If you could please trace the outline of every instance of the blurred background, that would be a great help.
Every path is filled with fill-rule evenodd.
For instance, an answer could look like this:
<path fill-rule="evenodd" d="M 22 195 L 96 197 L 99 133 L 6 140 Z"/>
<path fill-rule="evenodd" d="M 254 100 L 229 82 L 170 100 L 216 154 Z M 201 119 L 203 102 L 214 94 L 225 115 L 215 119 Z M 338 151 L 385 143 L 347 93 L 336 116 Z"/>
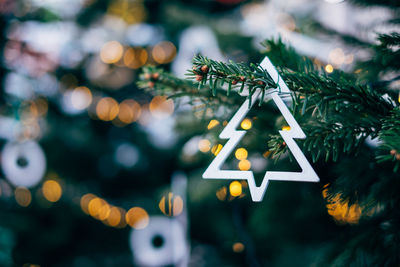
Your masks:
<path fill-rule="evenodd" d="M 252 203 L 245 183 L 202 180 L 201 175 L 222 146 L 209 138 L 208 131 L 215 130 L 217 134 L 223 129 L 224 121 L 203 119 L 203 114 L 213 112 L 175 103 L 164 96 L 151 95 L 136 86 L 143 65 L 156 65 L 182 78 L 191 65 L 192 56 L 199 53 L 216 60 L 255 63 L 262 61 L 260 43 L 266 39 L 281 38 L 298 52 L 313 59 L 328 74 L 339 68 L 349 73 L 358 72 L 355 63 L 368 58 L 377 33 L 387 33 L 398 29 L 398 25 L 383 23 L 395 17 L 390 5 L 379 6 L 373 1 L 309 0 L 266 1 L 234 0 L 163 1 L 149 0 L 0 0 L 0 60 L 1 64 L 0 123 L 1 163 L 0 194 L 0 266 L 274 266 L 303 266 L 318 265 L 334 251 L 339 249 L 336 238 L 359 220 L 360 212 L 356 207 L 344 212 L 341 207 L 328 210 L 320 184 L 296 183 L 272 183 L 262 203 Z M 268 162 L 264 157 L 254 158 L 243 147 L 234 154 L 241 169 L 257 168 L 264 171 Z M 316 167 L 319 176 L 330 175 L 329 171 Z M 252 129 L 252 120 L 241 124 L 242 129 Z"/>

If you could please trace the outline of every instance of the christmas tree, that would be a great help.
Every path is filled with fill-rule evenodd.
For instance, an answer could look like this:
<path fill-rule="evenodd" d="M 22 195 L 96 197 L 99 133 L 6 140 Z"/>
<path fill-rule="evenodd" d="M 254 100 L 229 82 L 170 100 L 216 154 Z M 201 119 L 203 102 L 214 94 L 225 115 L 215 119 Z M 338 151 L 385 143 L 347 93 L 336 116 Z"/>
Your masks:
<path fill-rule="evenodd" d="M 393 0 L 311 1 L 252 1 L 230 0 L 196 1 L 92 0 L 60 1 L 0 1 L 1 22 L 2 82 L 0 125 L 1 150 L 0 209 L 0 266 L 354 266 L 396 266 L 400 264 L 398 195 L 400 166 L 399 3 Z M 222 175 L 204 174 L 215 160 Z M 253 200 L 252 188 L 263 186 L 263 197 Z M 286 173 L 290 179 L 268 178 L 267 173 Z M 275 72 L 271 72 L 262 62 L 267 57 L 272 62 Z M 241 137 L 231 141 L 227 128 Z M 292 179 L 293 174 L 307 172 L 303 179 Z M 253 179 L 241 179 L 242 173 L 252 173 Z M 231 125 L 232 119 L 241 109 L 240 118 Z M 235 172 L 238 176 L 228 177 L 225 171 Z"/>

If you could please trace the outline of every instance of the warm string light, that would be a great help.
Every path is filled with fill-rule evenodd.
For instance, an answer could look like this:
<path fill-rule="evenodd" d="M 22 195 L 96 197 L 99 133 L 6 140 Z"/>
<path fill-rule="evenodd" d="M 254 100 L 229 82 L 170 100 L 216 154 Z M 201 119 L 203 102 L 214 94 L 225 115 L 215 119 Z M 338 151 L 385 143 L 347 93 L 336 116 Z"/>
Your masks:
<path fill-rule="evenodd" d="M 128 225 L 133 228 L 138 229 L 143 229 L 148 226 L 149 220 L 149 216 L 146 210 L 140 207 L 133 207 L 126 212 L 123 208 L 111 205 L 105 200 L 93 194 L 89 193 L 84 195 L 80 198 L 80 206 L 83 212 L 111 227 L 122 228 L 126 227 Z"/>
<path fill-rule="evenodd" d="M 237 181 L 234 181 L 230 183 L 229 187 L 229 191 L 232 196 L 236 197 L 241 195 L 242 193 L 242 187 L 241 183 Z"/>
<path fill-rule="evenodd" d="M 50 202 L 56 202 L 61 198 L 62 194 L 62 188 L 60 184 L 57 181 L 53 180 L 48 180 L 43 183 L 42 190 L 43 196 Z"/>
<path fill-rule="evenodd" d="M 155 96 L 152 100 L 149 105 L 141 105 L 133 99 L 126 99 L 119 103 L 112 97 L 103 97 L 99 99 L 95 105 L 95 113 L 97 118 L 104 121 L 118 121 L 118 124 L 126 125 L 138 121 L 144 124 L 147 124 L 143 122 L 152 119 L 148 116 L 151 115 L 152 118 L 163 119 L 168 117 L 172 115 L 174 110 L 174 104 L 172 100 L 168 99 L 164 96 Z M 147 109 L 150 112 L 146 112 Z"/>
<path fill-rule="evenodd" d="M 178 195 L 174 195 L 171 191 L 167 195 L 162 197 L 159 203 L 159 207 L 162 213 L 167 216 L 177 216 L 181 214 L 183 210 L 183 202 L 182 198 Z"/>
<path fill-rule="evenodd" d="M 332 65 L 331 64 L 327 64 L 325 67 L 325 71 L 328 73 L 332 73 L 334 69 Z"/>
<path fill-rule="evenodd" d="M 168 41 L 163 41 L 157 44 L 153 48 L 133 47 L 124 47 L 120 42 L 113 40 L 115 41 L 110 41 L 104 44 L 101 49 L 99 55 L 102 62 L 106 64 L 115 64 L 118 66 L 124 66 L 133 69 L 137 69 L 143 66 L 149 62 L 152 64 L 167 64 L 173 61 L 176 56 L 177 49 L 173 43 Z"/>
<path fill-rule="evenodd" d="M 252 128 L 252 122 L 249 118 L 245 118 L 241 123 L 241 128 L 245 130 L 248 130 Z"/>
<path fill-rule="evenodd" d="M 245 196 L 242 189 L 247 187 L 247 182 L 245 181 L 232 181 L 229 185 L 228 187 L 224 186 L 220 188 L 216 191 L 216 197 L 221 201 L 232 201 L 237 198 L 241 198 Z"/>
<path fill-rule="evenodd" d="M 218 124 L 219 126 L 219 121 L 214 119 L 210 121 L 207 127 L 208 131 L 209 130 L 217 126 Z"/>
<path fill-rule="evenodd" d="M 147 14 L 146 9 L 144 5 L 143 0 L 115 0 L 110 2 L 110 4 L 108 7 L 107 13 L 111 15 L 119 18 L 128 24 L 132 24 L 139 23 L 146 20 Z"/>
<path fill-rule="evenodd" d="M 326 207 L 329 215 L 330 215 L 334 218 L 336 222 L 340 223 L 357 224 L 360 218 L 362 213 L 362 208 L 356 203 L 349 206 L 348 200 L 344 200 L 341 198 L 341 194 L 336 194 L 332 197 L 329 197 L 327 185 L 325 185 L 322 194 L 327 201 Z"/>

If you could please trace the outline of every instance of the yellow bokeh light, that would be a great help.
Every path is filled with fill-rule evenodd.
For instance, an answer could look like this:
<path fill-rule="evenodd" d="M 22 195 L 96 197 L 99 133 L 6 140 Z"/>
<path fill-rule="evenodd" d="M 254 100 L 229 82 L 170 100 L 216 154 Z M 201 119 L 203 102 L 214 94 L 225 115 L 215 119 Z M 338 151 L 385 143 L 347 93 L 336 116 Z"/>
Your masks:
<path fill-rule="evenodd" d="M 221 144 L 216 144 L 218 145 L 214 145 L 211 149 L 211 152 L 216 156 L 217 156 L 223 147 Z"/>
<path fill-rule="evenodd" d="M 110 205 L 105 201 L 103 199 L 102 205 L 99 209 L 97 213 L 97 218 L 100 220 L 106 220 L 108 217 L 111 211 Z"/>
<path fill-rule="evenodd" d="M 91 216 L 97 219 L 104 220 L 108 215 L 109 210 L 108 203 L 104 200 L 100 198 L 96 197 L 91 200 L 90 201 L 88 205 L 88 211 Z"/>
<path fill-rule="evenodd" d="M 86 87 L 82 86 L 83 87 L 78 87 L 73 90 L 71 96 L 71 103 L 74 108 L 80 110 L 82 110 L 86 108 L 91 104 L 92 100 L 92 94 L 90 90 Z"/>
<path fill-rule="evenodd" d="M 145 65 L 148 59 L 148 55 L 147 51 L 143 48 L 128 48 L 125 53 L 123 58 L 124 62 L 125 65 L 130 68 L 137 69 Z"/>
<path fill-rule="evenodd" d="M 239 242 L 237 242 L 233 244 L 232 249 L 235 253 L 239 253 L 244 251 L 245 245 L 244 247 L 243 243 Z"/>
<path fill-rule="evenodd" d="M 330 214 L 334 218 L 336 222 L 341 223 L 345 223 L 354 224 L 358 223 L 362 213 L 361 207 L 356 203 L 350 206 L 347 201 L 341 199 L 341 194 L 335 194 L 332 198 L 328 198 L 329 196 L 327 185 L 324 186 L 325 189 L 322 192 L 323 197 L 326 199 L 328 203 L 326 205 L 329 216 Z"/>
<path fill-rule="evenodd" d="M 289 126 L 284 126 L 283 128 L 282 126 L 282 131 L 290 131 L 291 129 L 291 127 Z"/>
<path fill-rule="evenodd" d="M 234 181 L 230 183 L 229 188 L 230 194 L 235 197 L 240 196 L 242 193 L 242 187 L 241 183 L 237 181 Z"/>
<path fill-rule="evenodd" d="M 241 122 L 241 127 L 242 129 L 247 130 L 251 129 L 252 125 L 252 121 L 250 119 L 246 118 Z"/>
<path fill-rule="evenodd" d="M 175 196 L 174 200 L 173 201 L 173 215 L 176 216 L 182 213 L 183 209 L 183 204 L 184 206 L 183 199 L 179 196 Z"/>
<path fill-rule="evenodd" d="M 48 110 L 48 103 L 46 99 L 43 98 L 39 98 L 35 100 L 37 111 L 39 116 L 45 116 Z"/>
<path fill-rule="evenodd" d="M 219 200 L 222 201 L 226 200 L 227 193 L 227 189 L 225 186 L 223 187 L 218 190 L 217 189 L 216 195 Z"/>
<path fill-rule="evenodd" d="M 90 194 L 86 194 L 81 197 L 80 202 L 81 209 L 82 209 L 84 213 L 89 214 L 88 206 L 91 200 L 95 198 L 96 198 L 96 196 L 92 194 L 88 193 Z"/>
<path fill-rule="evenodd" d="M 235 156 L 238 160 L 242 160 L 247 158 L 248 154 L 247 150 L 244 148 L 238 148 L 235 152 Z"/>
<path fill-rule="evenodd" d="M 179 196 L 177 196 L 170 192 L 168 195 L 167 200 L 165 196 L 164 195 L 161 199 L 159 203 L 159 207 L 163 214 L 169 216 L 176 216 L 182 213 L 183 209 L 183 199 Z"/>
<path fill-rule="evenodd" d="M 219 121 L 214 119 L 210 121 L 207 127 L 208 131 L 209 130 L 215 127 L 219 124 Z"/>
<path fill-rule="evenodd" d="M 145 20 L 147 16 L 146 11 L 146 9 L 143 4 L 143 0 L 112 0 L 108 8 L 108 13 L 121 19 L 126 23 L 129 24 L 139 23 Z M 89 1 L 93 1 L 95 0 L 91 0 Z"/>
<path fill-rule="evenodd" d="M 208 152 L 211 148 L 211 143 L 210 141 L 206 139 L 203 139 L 199 141 L 198 147 L 200 151 L 204 153 Z"/>
<path fill-rule="evenodd" d="M 123 53 L 123 46 L 117 41 L 112 41 L 105 43 L 102 48 L 100 53 L 100 57 L 103 62 L 109 64 L 118 62 L 121 58 Z"/>
<path fill-rule="evenodd" d="M 398 101 L 400 104 L 400 94 L 399 92 Z"/>
<path fill-rule="evenodd" d="M 134 122 L 138 120 L 141 114 L 141 106 L 135 100 L 129 99 L 128 100 L 124 100 L 119 106 L 119 110 L 118 117 L 121 122 L 128 124 Z"/>
<path fill-rule="evenodd" d="M 25 207 L 29 206 L 31 202 L 32 198 L 31 193 L 28 188 L 22 187 L 17 187 L 15 191 L 15 197 L 16 201 L 20 206 Z"/>
<path fill-rule="evenodd" d="M 238 164 L 238 168 L 242 171 L 246 171 L 250 169 L 251 168 L 251 164 L 250 161 L 249 161 L 245 159 L 244 160 L 240 160 L 240 162 Z"/>
<path fill-rule="evenodd" d="M 152 100 L 149 105 L 149 109 L 152 115 L 153 116 L 157 118 L 165 118 L 171 115 L 174 111 L 174 104 L 172 99 L 167 99 L 167 97 L 165 96 L 155 96 Z"/>
<path fill-rule="evenodd" d="M 119 111 L 119 106 L 117 101 L 110 97 L 103 97 L 97 104 L 96 109 L 96 113 L 99 119 L 106 121 L 110 121 L 112 120 L 118 115 Z"/>
<path fill-rule="evenodd" d="M 154 46 L 152 50 L 152 56 L 155 62 L 156 62 L 160 64 L 165 64 L 170 62 L 175 58 L 176 54 L 176 48 L 174 44 L 168 41 L 163 41 Z"/>
<path fill-rule="evenodd" d="M 149 222 L 149 218 L 148 213 L 142 208 L 138 207 L 134 207 L 130 209 L 129 209 L 125 216 L 127 224 L 136 229 L 141 229 L 145 228 L 148 224 Z"/>
<path fill-rule="evenodd" d="M 62 193 L 62 189 L 60 185 L 57 181 L 53 180 L 48 180 L 44 182 L 42 189 L 43 194 L 46 199 L 51 202 L 57 202 L 61 197 Z"/>
<path fill-rule="evenodd" d="M 325 71 L 329 73 L 332 73 L 334 69 L 332 65 L 331 64 L 327 64 L 325 67 Z"/>
<path fill-rule="evenodd" d="M 120 209 L 119 209 L 116 207 L 111 207 L 108 218 L 107 217 L 107 222 L 109 226 L 115 227 L 119 225 L 121 221 L 121 214 Z"/>

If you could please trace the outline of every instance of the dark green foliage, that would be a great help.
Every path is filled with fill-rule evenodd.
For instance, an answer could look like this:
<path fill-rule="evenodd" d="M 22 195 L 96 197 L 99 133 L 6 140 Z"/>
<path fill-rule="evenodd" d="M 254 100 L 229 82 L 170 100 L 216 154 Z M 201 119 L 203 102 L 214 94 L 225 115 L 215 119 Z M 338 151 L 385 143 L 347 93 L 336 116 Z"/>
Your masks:
<path fill-rule="evenodd" d="M 321 178 L 322 182 L 328 185 L 328 200 L 340 195 L 341 204 L 358 205 L 363 212 L 358 225 L 352 230 L 345 231 L 336 244 L 329 249 L 320 265 L 345 266 L 396 266 L 400 263 L 399 230 L 399 218 L 397 210 L 400 203 L 398 191 L 400 187 L 399 173 L 400 163 L 400 110 L 396 92 L 388 88 L 390 82 L 379 79 L 381 73 L 400 69 L 398 56 L 399 34 L 379 35 L 379 44 L 373 47 L 374 53 L 370 60 L 364 63 L 363 70 L 367 75 L 355 75 L 336 70 L 329 75 L 314 64 L 312 60 L 299 55 L 291 48 L 283 44 L 281 40 L 263 42 L 267 49 L 266 53 L 276 66 L 292 93 L 292 101 L 291 110 L 308 137 L 303 141 L 299 141 L 315 163 L 321 164 L 331 176 Z M 164 83 L 162 78 L 154 84 L 158 93 L 166 93 L 178 98 L 182 92 L 193 99 L 206 95 L 209 102 L 214 104 L 214 109 L 225 105 L 235 110 L 243 101 L 239 93 L 247 89 L 250 96 L 254 93 L 255 88 L 261 89 L 264 93 L 279 90 L 270 77 L 259 65 L 249 65 L 217 62 L 199 55 L 193 59 L 193 69 L 189 71 L 189 77 L 200 81 L 182 86 L 186 81 L 177 79 L 172 83 Z M 270 134 L 268 144 L 270 157 L 278 159 L 287 152 L 287 148 L 280 135 Z M 270 131 L 267 124 L 259 124 L 257 130 L 261 133 Z M 264 116 L 270 111 L 266 108 L 261 108 L 258 116 Z M 378 142 L 374 145 L 367 145 L 367 138 Z M 168 77 L 165 73 L 160 77 Z M 146 85 L 147 80 L 141 84 Z"/>

